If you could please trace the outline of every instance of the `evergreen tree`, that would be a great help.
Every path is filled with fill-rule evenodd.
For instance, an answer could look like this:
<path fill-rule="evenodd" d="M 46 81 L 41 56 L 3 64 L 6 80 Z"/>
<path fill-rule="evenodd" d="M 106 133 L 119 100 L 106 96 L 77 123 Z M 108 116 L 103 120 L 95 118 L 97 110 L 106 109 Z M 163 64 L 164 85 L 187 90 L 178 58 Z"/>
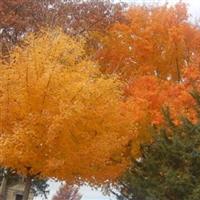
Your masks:
<path fill-rule="evenodd" d="M 120 181 L 119 188 L 120 194 L 116 196 L 118 200 L 200 200 L 200 95 L 194 92 L 192 95 L 196 100 L 197 104 L 196 108 L 197 118 L 193 121 L 185 117 L 181 117 L 181 123 L 177 125 L 172 120 L 169 113 L 169 109 L 164 110 L 164 114 L 166 125 L 164 128 L 155 129 L 156 135 L 154 142 L 151 144 L 142 145 L 141 150 L 141 157 L 138 159 L 133 161 L 133 165 L 121 179 Z"/>

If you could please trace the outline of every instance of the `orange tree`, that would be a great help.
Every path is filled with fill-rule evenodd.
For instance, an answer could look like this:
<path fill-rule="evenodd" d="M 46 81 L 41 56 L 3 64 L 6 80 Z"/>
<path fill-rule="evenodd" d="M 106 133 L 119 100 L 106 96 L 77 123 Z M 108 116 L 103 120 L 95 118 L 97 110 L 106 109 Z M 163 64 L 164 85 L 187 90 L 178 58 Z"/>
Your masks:
<path fill-rule="evenodd" d="M 190 92 L 195 89 L 195 90 L 200 91 L 199 82 L 200 84 L 200 70 L 196 67 L 191 67 L 185 71 L 183 75 L 184 81 L 183 83 L 176 83 L 166 80 L 162 80 L 154 76 L 140 76 L 130 83 L 129 83 L 125 89 L 127 97 L 127 103 L 125 109 L 128 109 L 132 116 L 135 126 L 134 139 L 131 144 L 132 157 L 138 157 L 140 154 L 140 146 L 142 143 L 151 142 L 152 138 L 151 126 L 157 126 L 163 124 L 163 119 L 161 111 L 163 107 L 170 107 L 172 120 L 174 120 L 174 123 L 179 124 L 180 122 L 180 116 L 184 115 L 188 117 L 191 121 L 196 122 L 195 103 L 193 98 L 191 97 Z"/>
<path fill-rule="evenodd" d="M 43 178 L 48 177 L 56 178 L 60 180 L 66 180 L 70 183 L 86 181 L 93 183 L 102 183 L 116 179 L 126 167 L 129 161 L 129 153 L 128 144 L 132 135 L 132 126 L 131 119 L 128 112 L 123 108 L 122 88 L 122 83 L 118 80 L 116 76 L 108 76 L 101 73 L 97 64 L 87 59 L 83 48 L 84 41 L 73 39 L 62 32 L 57 30 L 49 32 L 44 31 L 39 34 L 31 34 L 24 42 L 25 46 L 23 49 L 19 47 L 15 48 L 11 54 L 11 61 L 9 64 L 1 63 L 0 69 L 1 73 L 0 82 L 0 147 L 1 151 L 0 156 L 0 165 L 6 167 L 10 167 L 26 177 L 26 186 L 24 195 L 24 199 L 28 199 L 28 192 L 30 188 L 32 178 L 37 177 Z"/>
<path fill-rule="evenodd" d="M 198 27 L 188 22 L 188 15 L 186 5 L 182 3 L 179 3 L 172 7 L 168 6 L 167 4 L 163 6 L 132 6 L 125 14 L 126 20 L 122 23 L 117 23 L 111 27 L 106 36 L 102 40 L 102 48 L 97 53 L 97 57 L 102 65 L 102 71 L 110 73 L 116 72 L 121 74 L 126 79 L 134 78 L 135 75 L 155 75 L 158 77 L 166 79 L 166 78 L 180 81 L 182 77 L 181 70 L 191 64 L 193 57 L 199 53 L 200 35 L 200 31 Z"/>
<path fill-rule="evenodd" d="M 101 48 L 96 53 L 96 57 L 101 65 L 102 72 L 110 74 L 119 74 L 122 80 L 126 81 L 125 91 L 127 103 L 126 107 L 132 114 L 132 118 L 135 124 L 134 135 L 134 139 L 131 146 L 132 155 L 139 156 L 140 150 L 140 144 L 152 140 L 152 135 L 150 129 L 151 125 L 157 125 L 162 123 L 162 116 L 160 111 L 163 106 L 170 106 L 172 112 L 172 116 L 178 124 L 177 117 L 183 114 L 195 121 L 195 115 L 192 107 L 194 102 L 188 92 L 194 88 L 198 89 L 200 77 L 199 71 L 199 56 L 200 32 L 199 27 L 188 22 L 188 16 L 186 4 L 179 3 L 174 6 L 165 5 L 163 6 L 134 6 L 130 8 L 124 13 L 126 20 L 121 23 L 117 23 L 110 28 L 106 36 L 101 39 Z"/>

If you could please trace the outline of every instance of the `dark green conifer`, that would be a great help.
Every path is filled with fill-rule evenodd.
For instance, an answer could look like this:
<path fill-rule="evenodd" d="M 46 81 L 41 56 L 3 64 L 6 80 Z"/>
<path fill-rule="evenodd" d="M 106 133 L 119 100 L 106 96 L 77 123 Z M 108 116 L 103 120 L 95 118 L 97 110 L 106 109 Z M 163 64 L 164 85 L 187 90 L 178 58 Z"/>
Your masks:
<path fill-rule="evenodd" d="M 198 121 L 194 123 L 185 117 L 181 117 L 181 122 L 179 125 L 175 125 L 170 117 L 169 109 L 164 109 L 163 113 L 165 118 L 166 124 L 165 128 L 159 128 L 155 129 L 155 139 L 153 143 L 144 145 L 141 148 L 141 157 L 133 162 L 133 165 L 121 179 L 119 185 L 119 195 L 117 196 L 118 200 L 200 200 L 200 95 L 194 91 L 192 95 L 196 100 L 196 112 Z"/>

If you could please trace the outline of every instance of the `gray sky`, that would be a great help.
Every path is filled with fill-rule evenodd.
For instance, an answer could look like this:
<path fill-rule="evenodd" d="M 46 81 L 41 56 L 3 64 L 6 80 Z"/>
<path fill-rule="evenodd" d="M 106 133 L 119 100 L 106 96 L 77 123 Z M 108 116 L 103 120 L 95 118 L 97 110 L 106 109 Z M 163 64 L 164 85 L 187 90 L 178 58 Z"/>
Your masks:
<path fill-rule="evenodd" d="M 105 197 L 99 190 L 97 191 L 91 189 L 90 187 L 84 186 L 85 187 L 81 187 L 80 192 L 83 196 L 82 200 L 115 200 L 115 198 L 113 197 Z M 200 17 L 200 0 L 184 0 L 182 1 L 188 4 L 189 12 L 192 16 L 191 18 L 192 20 L 197 19 Z M 132 3 L 136 2 L 137 3 L 141 3 L 145 2 L 149 3 L 154 2 L 161 4 L 167 2 L 171 4 L 174 4 L 180 1 L 178 0 L 167 0 L 169 1 L 163 0 L 123 0 L 122 2 Z M 55 193 L 59 186 L 59 184 L 51 181 L 50 184 L 50 194 L 48 198 L 48 200 L 51 200 L 51 198 Z M 42 198 L 38 197 L 39 198 L 35 198 L 35 200 L 42 200 Z M 115 1 L 119 1 L 121 0 L 117 0 Z"/>
<path fill-rule="evenodd" d="M 105 197 L 101 192 L 99 188 L 99 190 L 96 190 L 88 186 L 82 186 L 80 189 L 80 194 L 83 196 L 81 200 L 115 200 L 114 196 L 109 197 Z M 59 188 L 60 184 L 60 183 L 53 181 L 49 181 L 50 187 L 49 186 L 50 194 L 48 196 L 48 200 L 51 200 L 53 196 Z M 36 197 L 38 198 L 34 198 L 34 200 L 44 200 L 44 198 L 40 197 Z"/>

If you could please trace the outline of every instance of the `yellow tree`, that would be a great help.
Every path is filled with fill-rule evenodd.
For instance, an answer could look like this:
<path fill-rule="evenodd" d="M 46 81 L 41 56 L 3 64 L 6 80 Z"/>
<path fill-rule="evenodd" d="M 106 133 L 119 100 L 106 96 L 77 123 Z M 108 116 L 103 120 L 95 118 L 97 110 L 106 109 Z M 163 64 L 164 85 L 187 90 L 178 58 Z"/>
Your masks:
<path fill-rule="evenodd" d="M 25 46 L 23 49 L 18 47 L 14 49 L 11 55 L 12 58 L 9 64 L 1 62 L 0 73 L 0 165 L 6 167 L 12 168 L 26 177 L 26 186 L 24 195 L 24 199 L 28 199 L 28 192 L 30 188 L 32 178 L 36 176 L 41 177 L 49 177 L 70 182 L 78 182 L 87 181 L 91 183 L 103 183 L 107 181 L 115 180 L 127 165 L 129 158 L 128 142 L 132 136 L 132 127 L 129 115 L 123 108 L 122 85 L 120 81 L 114 76 L 109 76 L 101 74 L 97 65 L 86 58 L 84 50 L 84 41 L 77 41 L 57 30 L 48 32 L 43 31 L 38 34 L 31 34 L 24 42 Z"/>

